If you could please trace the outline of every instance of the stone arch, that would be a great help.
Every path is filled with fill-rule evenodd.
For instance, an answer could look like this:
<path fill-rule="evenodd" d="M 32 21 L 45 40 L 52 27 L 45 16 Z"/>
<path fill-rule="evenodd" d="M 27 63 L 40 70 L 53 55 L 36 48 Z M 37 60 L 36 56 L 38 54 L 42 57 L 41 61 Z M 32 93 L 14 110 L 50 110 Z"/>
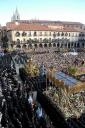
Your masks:
<path fill-rule="evenodd" d="M 63 48 L 63 43 L 61 43 L 61 48 Z"/>
<path fill-rule="evenodd" d="M 65 48 L 67 48 L 67 43 L 65 43 Z"/>
<path fill-rule="evenodd" d="M 68 48 L 70 48 L 70 43 L 68 43 Z"/>
<path fill-rule="evenodd" d="M 20 44 L 20 39 L 17 39 L 16 43 L 17 41 L 17 44 Z"/>
<path fill-rule="evenodd" d="M 71 47 L 73 47 L 74 43 L 75 42 L 71 42 Z"/>
<path fill-rule="evenodd" d="M 15 48 L 21 48 L 20 44 L 19 44 L 15 46 L 17 47 Z"/>
<path fill-rule="evenodd" d="M 37 44 L 34 44 L 34 47 L 37 48 L 38 47 Z"/>
<path fill-rule="evenodd" d="M 39 47 L 41 47 L 42 49 L 43 46 L 41 42 L 39 45 Z"/>
<path fill-rule="evenodd" d="M 56 43 L 53 43 L 53 47 L 56 47 Z"/>
<path fill-rule="evenodd" d="M 74 43 L 74 47 L 76 48 L 76 43 Z"/>
<path fill-rule="evenodd" d="M 53 44 L 49 43 L 49 47 L 52 47 L 52 45 Z"/>
<path fill-rule="evenodd" d="M 80 43 L 78 41 L 77 46 L 78 49 L 80 47 Z"/>
<path fill-rule="evenodd" d="M 57 45 L 58 49 L 60 47 L 60 43 L 58 41 Z"/>
<path fill-rule="evenodd" d="M 44 47 L 47 47 L 47 43 L 46 44 L 45 42 Z"/>
<path fill-rule="evenodd" d="M 26 48 L 26 44 L 23 44 L 22 48 Z"/>
<path fill-rule="evenodd" d="M 32 44 L 31 43 L 27 46 L 30 48 L 32 48 Z"/>

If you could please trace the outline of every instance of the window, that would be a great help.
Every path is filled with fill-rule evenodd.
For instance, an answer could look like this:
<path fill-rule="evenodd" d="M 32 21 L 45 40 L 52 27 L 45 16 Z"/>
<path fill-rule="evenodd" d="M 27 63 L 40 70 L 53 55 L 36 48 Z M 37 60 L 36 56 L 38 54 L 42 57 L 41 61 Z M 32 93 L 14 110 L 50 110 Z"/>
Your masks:
<path fill-rule="evenodd" d="M 36 30 L 34 33 L 34 36 L 37 36 Z"/>
<path fill-rule="evenodd" d="M 45 32 L 44 35 L 47 36 L 47 32 Z"/>
<path fill-rule="evenodd" d="M 34 38 L 34 41 L 37 41 L 37 38 Z"/>
<path fill-rule="evenodd" d="M 23 40 L 25 43 L 25 38 Z"/>
<path fill-rule="evenodd" d="M 57 36 L 60 36 L 60 33 L 58 32 Z"/>
<path fill-rule="evenodd" d="M 29 32 L 28 36 L 31 36 L 31 32 Z"/>
<path fill-rule="evenodd" d="M 24 32 L 23 31 L 22 36 L 26 36 L 27 34 L 28 33 Z"/>
<path fill-rule="evenodd" d="M 56 37 L 56 33 L 54 31 L 53 35 L 54 39 Z"/>
<path fill-rule="evenodd" d="M 74 33 L 72 35 L 74 38 Z"/>
<path fill-rule="evenodd" d="M 64 36 L 64 33 L 62 31 L 61 36 Z"/>
<path fill-rule="evenodd" d="M 49 38 L 49 41 L 51 41 L 51 38 Z"/>
<path fill-rule="evenodd" d="M 40 38 L 40 42 L 42 42 L 42 38 Z"/>
<path fill-rule="evenodd" d="M 68 33 L 66 31 L 65 36 L 68 36 Z"/>
<path fill-rule="evenodd" d="M 69 32 L 69 36 L 70 38 L 70 34 Z"/>
<path fill-rule="evenodd" d="M 51 32 L 49 32 L 49 36 L 51 36 Z"/>
<path fill-rule="evenodd" d="M 20 44 L 20 39 L 17 39 L 17 44 Z"/>
<path fill-rule="evenodd" d="M 16 32 L 15 36 L 18 37 L 20 36 L 20 33 L 18 32 Z"/>
<path fill-rule="evenodd" d="M 81 37 L 81 34 L 79 34 L 79 37 Z"/>
<path fill-rule="evenodd" d="M 42 36 L 42 32 L 40 32 L 40 36 Z"/>

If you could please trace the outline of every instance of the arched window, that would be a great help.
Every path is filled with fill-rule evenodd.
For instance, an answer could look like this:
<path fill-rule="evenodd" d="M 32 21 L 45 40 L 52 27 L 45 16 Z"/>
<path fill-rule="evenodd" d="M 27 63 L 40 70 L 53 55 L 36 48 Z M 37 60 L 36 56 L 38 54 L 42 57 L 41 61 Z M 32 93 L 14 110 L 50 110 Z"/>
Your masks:
<path fill-rule="evenodd" d="M 70 48 L 70 43 L 68 43 L 68 48 Z"/>
<path fill-rule="evenodd" d="M 34 33 L 34 36 L 37 36 L 36 30 Z"/>
<path fill-rule="evenodd" d="M 80 47 L 80 43 L 78 41 L 77 46 L 78 49 Z"/>
<path fill-rule="evenodd" d="M 64 36 L 64 33 L 62 31 L 61 36 Z"/>
<path fill-rule="evenodd" d="M 19 44 L 15 47 L 20 48 L 21 48 L 21 46 Z"/>
<path fill-rule="evenodd" d="M 40 38 L 40 42 L 42 42 L 42 38 Z"/>
<path fill-rule="evenodd" d="M 47 36 L 47 32 L 46 33 L 45 31 L 44 36 Z"/>
<path fill-rule="evenodd" d="M 49 32 L 49 36 L 51 36 L 51 32 Z"/>
<path fill-rule="evenodd" d="M 42 36 L 42 32 L 41 31 L 39 35 Z"/>
<path fill-rule="evenodd" d="M 26 47 L 25 43 L 22 47 L 22 48 L 26 48 Z"/>
<path fill-rule="evenodd" d="M 53 43 L 53 47 L 56 47 L 56 43 Z"/>
<path fill-rule="evenodd" d="M 32 44 L 30 42 L 29 47 L 30 48 L 32 48 Z"/>
<path fill-rule="evenodd" d="M 27 34 L 28 33 L 24 32 L 23 31 L 22 36 L 26 36 Z"/>
<path fill-rule="evenodd" d="M 60 47 L 60 43 L 58 41 L 57 47 L 59 48 Z"/>
<path fill-rule="evenodd" d="M 49 42 L 51 42 L 51 38 L 49 38 Z"/>
<path fill-rule="evenodd" d="M 56 37 L 56 33 L 54 31 L 53 35 L 54 39 Z"/>
<path fill-rule="evenodd" d="M 58 32 L 57 36 L 60 36 L 60 33 Z"/>
<path fill-rule="evenodd" d="M 37 44 L 34 44 L 35 48 L 37 48 Z"/>
<path fill-rule="evenodd" d="M 84 42 L 82 42 L 82 46 L 84 49 Z"/>
<path fill-rule="evenodd" d="M 39 47 L 42 47 L 42 44 L 40 42 Z"/>
<path fill-rule="evenodd" d="M 44 37 L 43 42 L 47 43 L 49 41 L 47 40 L 49 39 L 45 38 Z"/>
<path fill-rule="evenodd" d="M 47 44 L 45 42 L 44 47 L 47 47 Z"/>
<path fill-rule="evenodd" d="M 17 44 L 20 44 L 20 39 L 17 39 Z"/>
<path fill-rule="evenodd" d="M 52 45 L 53 44 L 49 43 L 49 47 L 52 47 Z"/>
<path fill-rule="evenodd" d="M 65 36 L 68 36 L 68 33 L 66 31 Z"/>
<path fill-rule="evenodd" d="M 31 36 L 31 32 L 30 33 L 29 31 L 28 36 Z"/>
<path fill-rule="evenodd" d="M 19 37 L 20 35 L 19 31 L 18 33 L 17 31 L 15 34 L 16 37 Z"/>

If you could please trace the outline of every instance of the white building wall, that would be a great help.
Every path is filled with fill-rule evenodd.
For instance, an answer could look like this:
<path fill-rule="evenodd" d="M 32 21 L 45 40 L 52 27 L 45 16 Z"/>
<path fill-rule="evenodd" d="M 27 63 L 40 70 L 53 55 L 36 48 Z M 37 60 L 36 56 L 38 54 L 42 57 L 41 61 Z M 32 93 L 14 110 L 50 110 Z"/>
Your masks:
<path fill-rule="evenodd" d="M 53 34 L 55 32 L 51 31 L 51 35 L 50 36 L 50 31 L 37 31 L 36 30 L 37 36 L 34 36 L 34 33 L 35 31 L 24 31 L 28 34 L 26 36 L 22 36 L 23 31 L 18 31 L 20 34 L 20 36 L 18 37 L 16 37 L 16 33 L 17 31 L 10 31 L 10 32 L 12 35 L 12 39 L 13 41 L 17 41 L 17 39 L 18 39 L 23 42 L 25 38 L 25 42 L 26 41 L 30 39 L 33 39 L 34 41 L 35 38 L 39 40 L 42 38 L 42 40 L 46 38 L 47 39 L 52 39 L 50 40 L 55 39 L 63 39 L 61 38 L 66 39 L 67 38 L 68 39 L 72 42 L 73 41 L 79 41 L 77 40 L 81 37 L 79 37 L 79 32 L 68 32 L 63 32 L 64 34 L 64 36 L 61 36 L 62 32 L 59 32 L 60 34 L 60 36 L 57 36 L 58 31 L 57 33 L 55 30 L 56 36 L 54 39 Z M 42 36 L 40 36 L 40 32 L 42 32 Z M 66 33 L 69 35 L 67 36 L 65 36 L 65 34 Z M 31 36 L 29 36 L 29 33 L 31 32 Z M 45 33 L 47 33 L 46 37 L 45 34 Z M 69 34 L 69 33 L 70 33 L 70 37 Z M 85 38 L 85 37 L 84 36 L 84 38 Z"/>

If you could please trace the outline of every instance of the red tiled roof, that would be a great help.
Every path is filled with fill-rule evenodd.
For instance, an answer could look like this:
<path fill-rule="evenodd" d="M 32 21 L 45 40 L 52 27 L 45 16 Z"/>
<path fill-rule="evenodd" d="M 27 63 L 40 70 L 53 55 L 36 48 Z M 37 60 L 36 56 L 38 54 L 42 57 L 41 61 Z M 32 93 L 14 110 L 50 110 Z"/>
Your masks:
<path fill-rule="evenodd" d="M 21 20 L 18 22 L 27 23 L 31 23 L 29 22 L 36 23 L 54 23 L 65 24 L 69 25 L 67 24 L 72 25 L 84 25 L 82 23 L 78 22 L 65 21 L 58 21 L 46 20 Z"/>
<path fill-rule="evenodd" d="M 7 30 L 11 30 L 24 31 L 54 31 L 63 32 L 61 31 L 66 32 L 80 32 L 79 28 L 78 30 L 77 30 L 73 28 L 66 28 L 66 27 L 61 29 L 56 27 L 57 28 L 54 28 L 55 26 L 52 28 L 51 26 L 51 28 L 46 25 L 36 24 L 31 23 L 27 23 L 13 22 L 9 22 L 8 24 L 7 22 L 6 28 L 7 26 Z"/>

